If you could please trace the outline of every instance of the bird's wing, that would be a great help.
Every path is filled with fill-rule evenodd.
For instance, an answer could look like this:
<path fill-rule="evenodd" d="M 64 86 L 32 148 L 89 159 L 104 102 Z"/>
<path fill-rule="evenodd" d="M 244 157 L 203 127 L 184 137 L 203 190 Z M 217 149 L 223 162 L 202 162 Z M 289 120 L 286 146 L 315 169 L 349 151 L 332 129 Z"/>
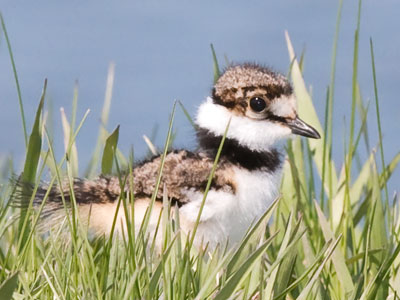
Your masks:
<path fill-rule="evenodd" d="M 160 184 L 157 195 L 157 199 L 162 199 L 165 186 L 169 198 L 175 201 L 179 204 L 183 204 L 189 201 L 188 196 L 188 192 L 198 191 L 202 192 L 206 187 L 207 183 L 214 161 L 204 154 L 198 153 L 193 153 L 185 150 L 169 152 L 164 161 L 164 165 Z M 81 205 L 88 204 L 101 204 L 114 202 L 119 196 L 121 192 L 120 178 L 116 176 L 101 176 L 92 180 L 75 178 L 72 183 L 72 188 L 76 202 Z M 126 178 L 125 191 L 133 191 L 136 198 L 147 198 L 151 197 L 155 189 L 158 175 L 161 163 L 161 156 L 157 156 L 148 161 L 135 166 L 132 174 L 134 178 Z M 69 204 L 71 196 L 71 186 L 69 180 L 52 186 L 40 185 L 36 191 L 34 203 L 39 205 L 48 193 L 49 202 L 56 204 L 56 208 L 60 207 L 64 200 Z M 225 176 L 229 173 L 226 163 L 220 162 L 212 182 L 211 188 L 215 190 L 221 190 L 230 192 L 234 191 L 234 184 L 232 181 L 232 176 Z M 18 190 L 14 198 L 19 199 L 25 197 L 22 192 L 27 190 L 27 184 L 17 179 Z M 20 201 L 15 200 L 16 205 L 22 205 Z M 34 189 L 31 186 L 29 190 Z"/>
<path fill-rule="evenodd" d="M 213 165 L 213 160 L 201 153 L 193 153 L 185 150 L 169 152 L 165 158 L 160 187 L 158 191 L 157 198 L 162 198 L 165 186 L 168 197 L 182 204 L 191 200 L 187 198 L 187 192 L 191 190 L 204 191 Z M 133 168 L 133 191 L 136 196 L 151 196 L 154 192 L 162 159 L 158 156 Z M 212 183 L 212 189 L 221 189 L 230 192 L 235 188 L 231 176 L 227 176 L 228 168 L 225 163 L 220 163 L 214 176 Z"/>

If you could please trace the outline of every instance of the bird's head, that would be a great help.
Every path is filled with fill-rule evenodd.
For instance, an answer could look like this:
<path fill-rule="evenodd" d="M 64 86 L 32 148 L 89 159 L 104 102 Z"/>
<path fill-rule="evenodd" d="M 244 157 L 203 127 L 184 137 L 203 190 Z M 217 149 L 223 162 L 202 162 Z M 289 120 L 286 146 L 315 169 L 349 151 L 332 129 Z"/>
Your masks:
<path fill-rule="evenodd" d="M 231 120 L 227 137 L 237 140 L 240 144 L 256 151 L 265 151 L 277 141 L 294 134 L 312 138 L 320 138 L 319 132 L 298 117 L 295 97 L 291 85 L 284 76 L 267 68 L 252 64 L 243 64 L 233 66 L 227 68 L 214 85 L 212 97 L 200 106 L 199 112 L 196 120 L 199 127 L 207 130 L 217 136 L 223 135 L 228 121 Z"/>

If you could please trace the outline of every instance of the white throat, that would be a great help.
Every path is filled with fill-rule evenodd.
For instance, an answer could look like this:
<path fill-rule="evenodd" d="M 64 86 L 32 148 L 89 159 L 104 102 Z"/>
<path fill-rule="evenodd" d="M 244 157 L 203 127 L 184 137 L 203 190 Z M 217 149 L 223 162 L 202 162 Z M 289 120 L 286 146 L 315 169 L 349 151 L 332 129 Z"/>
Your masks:
<path fill-rule="evenodd" d="M 229 121 L 231 120 L 226 138 L 235 139 L 240 145 L 248 148 L 251 150 L 259 152 L 269 150 L 278 140 L 289 137 L 292 134 L 290 129 L 277 123 L 261 120 L 250 119 L 249 117 L 235 115 L 222 105 L 214 104 L 212 98 L 208 97 L 206 101 L 200 105 L 196 120 L 197 125 L 208 130 L 217 136 L 223 136 Z"/>

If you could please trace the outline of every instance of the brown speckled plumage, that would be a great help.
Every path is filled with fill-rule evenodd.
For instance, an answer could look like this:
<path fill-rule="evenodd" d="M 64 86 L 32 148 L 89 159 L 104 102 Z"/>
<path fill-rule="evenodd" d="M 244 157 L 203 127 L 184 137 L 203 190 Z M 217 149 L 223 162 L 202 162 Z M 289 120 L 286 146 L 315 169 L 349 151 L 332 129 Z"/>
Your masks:
<path fill-rule="evenodd" d="M 158 201 L 162 199 L 165 186 L 169 198 L 175 201 L 180 205 L 188 201 L 186 193 L 189 189 L 195 189 L 200 191 L 204 191 L 213 165 L 213 159 L 203 153 L 195 153 L 184 150 L 169 152 L 165 159 L 163 173 L 157 196 Z M 78 179 L 74 179 L 73 184 L 74 195 L 77 203 L 82 205 L 95 203 L 99 204 L 113 202 L 118 199 L 121 193 L 120 179 L 115 176 L 101 176 L 94 180 Z M 161 162 L 161 156 L 156 156 L 149 160 L 141 163 L 133 168 L 133 180 L 128 179 L 125 190 L 133 191 L 135 198 L 151 197 L 156 185 L 157 178 Z M 222 159 L 212 181 L 211 188 L 233 193 L 235 192 L 235 183 L 232 179 L 231 172 L 228 170 L 234 166 L 224 159 Z M 68 182 L 64 182 L 62 191 L 57 187 L 53 187 L 50 192 L 49 199 L 53 202 L 62 203 L 62 192 L 66 202 L 70 202 L 70 191 Z M 41 201 L 47 190 L 46 186 L 42 186 L 37 193 L 37 200 Z M 133 182 L 133 189 L 129 187 L 130 182 Z"/>
<path fill-rule="evenodd" d="M 157 197 L 162 198 L 164 184 L 170 198 L 176 199 L 180 202 L 187 202 L 185 191 L 192 188 L 202 191 L 205 189 L 213 164 L 213 159 L 203 153 L 195 153 L 184 150 L 170 152 L 166 157 L 164 164 L 163 174 L 159 191 Z M 133 173 L 134 194 L 138 195 L 151 196 L 155 188 L 157 178 L 162 158 L 158 156 L 145 163 L 134 168 Z M 221 161 L 213 179 L 212 187 L 216 189 L 222 189 L 233 193 L 235 184 L 227 174 L 230 166 L 227 162 Z"/>

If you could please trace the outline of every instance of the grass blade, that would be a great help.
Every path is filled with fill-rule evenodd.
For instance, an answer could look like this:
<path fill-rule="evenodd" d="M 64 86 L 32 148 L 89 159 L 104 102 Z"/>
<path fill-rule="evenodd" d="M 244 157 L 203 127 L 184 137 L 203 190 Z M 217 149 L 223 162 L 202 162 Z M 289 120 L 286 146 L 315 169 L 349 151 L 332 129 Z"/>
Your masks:
<path fill-rule="evenodd" d="M 107 132 L 106 128 L 110 111 L 114 81 L 115 73 L 115 65 L 112 61 L 109 66 L 107 78 L 106 88 L 104 102 L 101 117 L 101 122 L 97 141 L 95 149 L 91 160 L 87 169 L 85 173 L 85 177 L 91 177 L 94 175 L 98 161 L 100 155 L 101 147 L 104 144 L 107 137 Z"/>
<path fill-rule="evenodd" d="M 61 108 L 60 111 L 63 130 L 64 136 L 64 147 L 66 154 L 67 152 L 68 158 L 67 162 L 70 166 L 69 167 L 71 171 L 71 173 L 73 177 L 77 177 L 79 169 L 78 168 L 78 153 L 75 141 L 71 141 L 72 136 L 72 132 L 71 127 L 66 116 L 63 108 Z M 69 153 L 68 149 L 70 149 Z"/>
<path fill-rule="evenodd" d="M 143 138 L 149 149 L 152 155 L 154 155 L 154 156 L 158 154 L 157 148 L 154 145 L 149 138 L 145 135 L 143 135 Z"/>
<path fill-rule="evenodd" d="M 292 275 L 282 270 L 281 271 L 281 266 L 286 259 L 284 259 L 279 266 L 274 269 L 271 274 L 267 282 L 265 290 L 265 294 L 269 299 L 273 299 L 274 294 L 279 294 L 287 286 L 281 287 L 279 280 L 278 271 L 282 272 L 284 273 L 283 280 L 287 282 Z M 282 257 L 283 252 L 285 251 L 289 244 L 292 233 L 293 218 L 293 214 L 289 214 L 289 220 L 288 218 L 286 230 L 284 234 L 283 240 L 279 249 L 278 256 L 276 257 Z M 288 257 L 290 260 L 290 253 Z M 283 286 L 284 284 L 286 282 L 283 282 Z"/>
<path fill-rule="evenodd" d="M 189 113 L 184 106 L 181 101 L 178 101 L 178 103 L 184 113 L 186 117 L 192 126 L 194 130 L 195 129 L 197 128 L 197 126 L 193 120 L 193 119 L 190 115 Z"/>
<path fill-rule="evenodd" d="M 384 167 L 385 165 L 384 151 L 381 124 L 380 116 L 379 101 L 378 95 L 377 82 L 375 66 L 375 62 L 373 46 L 372 38 L 370 38 L 371 64 L 372 62 L 372 71 L 374 86 L 374 90 L 376 109 L 377 121 L 380 145 L 380 152 L 381 162 L 383 170 L 384 186 L 386 201 L 387 203 L 389 200 L 388 191 L 386 182 L 385 177 L 386 179 L 386 172 Z"/>
<path fill-rule="evenodd" d="M 313 287 L 315 283 L 319 277 L 325 265 L 333 253 L 335 249 L 341 238 L 341 236 L 339 236 L 337 240 L 327 249 L 326 256 L 325 258 L 318 268 L 311 279 L 306 286 L 302 291 L 298 297 L 297 300 L 303 300 L 307 299 L 309 294 L 312 290 Z"/>
<path fill-rule="evenodd" d="M 220 69 L 218 63 L 218 61 L 216 56 L 216 52 L 215 52 L 213 44 L 210 44 L 211 49 L 213 58 L 213 62 L 214 76 L 214 82 L 215 84 L 220 76 Z"/>
<path fill-rule="evenodd" d="M 116 129 L 113 132 L 106 140 L 106 141 L 103 153 L 102 162 L 102 173 L 105 174 L 110 174 L 112 171 L 113 162 L 117 147 L 118 140 L 119 134 L 119 130 L 120 126 L 118 125 Z"/>
<path fill-rule="evenodd" d="M 295 57 L 295 53 L 287 30 L 285 33 L 290 61 L 292 61 L 293 65 L 291 73 L 295 93 L 298 103 L 298 112 L 300 117 L 313 125 L 318 132 L 322 133 L 323 131 L 322 127 L 317 115 L 310 96 L 306 88 L 299 66 Z M 331 178 L 332 185 L 325 183 L 325 189 L 328 194 L 332 194 L 331 191 L 337 191 L 337 176 L 334 164 L 327 156 L 324 160 L 323 157 L 323 148 L 325 138 L 321 133 L 321 139 L 318 140 L 314 139 L 309 139 L 310 148 L 314 155 L 314 160 L 319 174 L 321 178 Z M 328 166 L 327 169 L 323 167 L 324 164 Z"/>
<path fill-rule="evenodd" d="M 11 300 L 13 297 L 13 293 L 16 288 L 17 288 L 18 284 L 18 272 L 17 272 L 13 274 L 3 282 L 0 286 L 0 299 L 5 300 Z"/>
<path fill-rule="evenodd" d="M 332 261 L 338 278 L 344 290 L 344 294 L 346 298 L 352 294 L 354 290 L 354 285 L 348 267 L 347 269 L 345 258 L 339 249 L 334 249 L 332 256 Z M 315 207 L 318 215 L 319 223 L 321 227 L 325 240 L 325 241 L 334 240 L 334 235 L 330 228 L 328 221 L 325 217 L 320 207 L 316 201 L 314 201 Z"/>
<path fill-rule="evenodd" d="M 272 241 L 272 237 L 266 241 L 255 251 L 252 254 L 240 267 L 236 273 L 230 278 L 220 292 L 216 295 L 215 300 L 220 300 L 229 299 L 241 283 L 247 276 L 248 271 L 252 268 L 255 262 L 263 255 L 265 251 Z"/>
<path fill-rule="evenodd" d="M 18 76 L 14 59 L 10 41 L 7 32 L 4 20 L 2 15 L 0 12 L 0 16 L 1 24 L 5 37 L 12 66 L 15 81 L 16 85 L 19 104 L 22 123 L 24 136 L 25 146 L 28 147 L 28 138 L 26 124 L 24 109 L 22 99 Z"/>
<path fill-rule="evenodd" d="M 41 116 L 43 108 L 44 101 L 47 85 L 47 80 L 45 80 L 42 94 L 36 114 L 35 120 L 29 140 L 28 145 L 24 168 L 22 178 L 23 182 L 30 183 L 34 183 L 36 176 L 36 171 L 40 156 L 42 140 L 41 128 L 40 124 Z"/>
<path fill-rule="evenodd" d="M 23 173 L 22 172 L 21 178 L 24 185 L 22 193 L 24 195 L 29 195 L 21 198 L 22 204 L 20 212 L 19 227 L 20 239 L 21 243 L 20 244 L 22 248 L 27 238 L 27 234 L 29 230 L 29 225 L 26 220 L 28 216 L 27 213 L 29 206 L 30 195 L 32 191 L 31 186 L 35 183 L 36 179 L 36 173 L 41 153 L 42 139 L 41 127 L 40 123 L 43 107 L 46 92 L 47 84 L 47 80 L 45 80 L 41 98 L 39 104 L 31 134 L 29 139 Z M 24 226 L 25 223 L 28 227 Z"/>

